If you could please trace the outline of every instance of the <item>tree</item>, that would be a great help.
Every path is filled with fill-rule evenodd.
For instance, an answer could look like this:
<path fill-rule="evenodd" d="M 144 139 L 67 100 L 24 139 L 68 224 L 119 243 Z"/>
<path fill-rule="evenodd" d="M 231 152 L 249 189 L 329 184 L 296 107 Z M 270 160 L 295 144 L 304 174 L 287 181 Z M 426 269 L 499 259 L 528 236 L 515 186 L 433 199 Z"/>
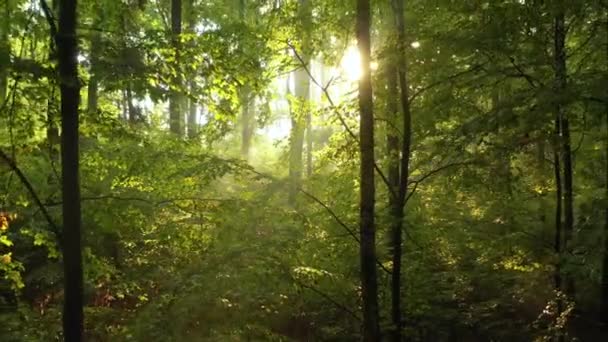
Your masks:
<path fill-rule="evenodd" d="M 62 273 L 74 264 L 73 209 L 80 203 L 84 300 L 88 341 L 288 340 L 446 341 L 605 340 L 597 313 L 607 313 L 606 146 L 607 34 L 605 4 L 595 1 L 387 1 L 381 3 L 320 0 L 181 0 L 181 34 L 172 31 L 172 0 L 78 0 L 76 33 L 81 45 L 68 61 L 82 72 L 57 78 L 57 59 L 64 69 L 64 43 L 55 49 L 58 8 L 46 8 L 41 1 L 0 0 L 0 18 L 9 3 L 10 20 L 0 22 L 4 60 L 0 72 L 6 88 L 0 122 L 0 341 L 51 341 L 63 339 L 61 317 L 64 294 L 74 322 L 74 273 Z M 76 133 L 73 115 L 60 121 L 59 90 L 68 87 L 85 101 Z M 72 157 L 77 146 L 81 198 L 73 200 L 73 160 L 64 159 L 65 183 L 61 182 L 60 150 Z M 168 119 L 178 104 L 180 128 L 173 132 Z M 46 150 L 59 132 L 64 140 L 63 149 Z M 571 156 L 571 196 L 567 194 L 567 151 Z M 81 336 L 79 326 L 66 323 L 66 336 Z M 291 75 L 292 94 L 284 96 L 285 75 Z M 576 295 L 566 295 L 570 278 L 576 285 Z M 572 237 L 565 241 L 567 222 L 573 221 Z M 289 126 L 291 119 L 300 127 L 296 135 Z M 573 217 L 565 218 L 570 197 Z M 63 95 L 63 107 L 75 100 Z M 292 203 L 285 200 L 288 185 Z"/>
<path fill-rule="evenodd" d="M 64 310 L 63 319 L 64 339 L 71 342 L 82 341 L 84 320 L 83 309 L 83 278 L 81 232 L 81 220 L 79 170 L 79 125 L 78 110 L 80 95 L 80 90 L 77 67 L 77 57 L 78 51 L 76 33 L 77 16 L 76 12 L 77 0 L 61 0 L 59 4 L 59 23 L 56 39 L 57 43 L 61 97 L 61 125 L 62 129 L 61 140 L 63 220 L 63 238 L 62 245 L 64 272 Z"/>
<path fill-rule="evenodd" d="M 197 113 L 197 102 L 195 99 L 195 92 L 197 91 L 196 82 L 192 81 L 188 81 L 189 87 L 190 95 L 188 99 L 188 110 L 187 127 L 187 131 L 188 137 L 192 138 L 195 137 L 198 132 Z M 188 34 L 194 35 L 196 28 L 196 22 L 197 18 L 195 10 L 195 0 L 187 0 L 187 8 L 186 10 L 187 16 Z"/>
<path fill-rule="evenodd" d="M 90 70 L 89 68 L 90 78 L 87 87 L 87 114 L 92 117 L 96 116 L 98 111 L 98 100 L 100 72 L 100 62 L 99 58 L 101 45 L 101 36 L 99 32 L 93 31 L 90 35 Z M 96 27 L 101 26 L 99 25 L 103 20 L 103 14 L 99 13 L 93 25 Z M 103 8 L 99 8 L 95 5 L 95 9 L 103 12 Z"/>
<path fill-rule="evenodd" d="M 298 4 L 299 26 L 299 34 L 302 44 L 301 61 L 297 61 L 304 64 L 294 72 L 294 81 L 295 87 L 294 91 L 295 99 L 291 109 L 291 126 L 289 158 L 289 179 L 290 185 L 288 202 L 293 205 L 296 200 L 296 196 L 300 187 L 303 171 L 303 152 L 306 124 L 310 86 L 310 80 L 306 68 L 309 68 L 310 60 L 310 19 L 311 13 L 310 0 L 299 0 Z"/>
<path fill-rule="evenodd" d="M 391 247 L 392 257 L 391 290 L 391 313 L 394 332 L 392 336 L 394 341 L 401 341 L 402 322 L 401 297 L 401 289 L 402 240 L 405 204 L 409 181 L 410 155 L 412 134 L 411 121 L 411 112 L 409 100 L 409 87 L 407 77 L 407 60 L 405 54 L 405 38 L 404 7 L 403 0 L 392 0 L 392 8 L 394 13 L 395 35 L 397 41 L 396 56 L 389 72 L 395 76 L 389 76 L 389 87 L 394 94 L 390 95 L 397 97 L 396 81 L 398 81 L 402 118 L 402 127 L 401 131 L 403 136 L 400 151 L 398 147 L 399 138 L 394 131 L 388 136 L 389 156 L 391 163 L 389 174 L 389 180 L 391 184 L 390 203 L 392 219 L 391 226 Z M 390 110 L 394 112 L 400 113 L 393 103 Z M 400 164 L 396 163 L 400 156 Z"/>
<path fill-rule="evenodd" d="M 381 335 L 379 326 L 378 307 L 378 292 L 376 262 L 375 230 L 374 215 L 375 210 L 374 157 L 374 132 L 373 99 L 370 64 L 371 60 L 371 41 L 370 37 L 371 13 L 369 0 L 357 0 L 357 17 L 356 32 L 359 52 L 361 56 L 361 76 L 358 87 L 359 93 L 358 97 L 360 116 L 360 130 L 359 134 L 360 144 L 360 253 L 361 279 L 361 292 L 363 304 L 363 337 L 365 341 L 379 341 Z"/>
<path fill-rule="evenodd" d="M 567 84 L 566 55 L 566 49 L 565 45 L 566 37 L 565 12 L 565 5 L 562 1 L 558 1 L 554 21 L 554 63 L 555 75 L 554 88 L 556 93 L 555 108 L 555 115 L 558 129 L 561 155 L 561 160 L 563 160 L 563 211 L 564 215 L 563 238 L 563 249 L 567 252 L 572 252 L 572 248 L 571 244 L 574 230 L 573 193 L 573 170 L 569 118 L 565 111 L 566 107 L 564 101 L 566 97 Z M 565 279 L 566 283 L 564 288 L 567 295 L 574 296 L 574 281 L 572 275 L 566 275 Z"/>
<path fill-rule="evenodd" d="M 0 10 L 5 18 L 0 26 L 0 97 L 0 106 L 3 106 L 7 92 L 8 84 L 8 73 L 10 61 L 10 46 L 9 35 L 11 19 L 11 5 L 8 0 L 3 2 L 3 6 Z"/>
<path fill-rule="evenodd" d="M 174 61 L 171 66 L 174 68 L 170 93 L 169 107 L 170 125 L 170 130 L 178 136 L 182 136 L 184 128 L 183 125 L 184 122 L 182 86 L 182 78 L 180 70 L 181 66 L 180 62 L 182 25 L 182 0 L 171 0 L 171 36 L 174 52 Z"/>
<path fill-rule="evenodd" d="M 240 87 L 239 92 L 241 111 L 241 155 L 245 160 L 249 159 L 251 145 L 254 133 L 254 120 L 255 118 L 252 99 L 253 95 L 250 85 L 245 84 Z M 247 8 L 245 0 L 239 0 L 239 18 L 243 26 L 247 28 Z"/>
<path fill-rule="evenodd" d="M 600 319 L 604 326 L 604 329 L 608 329 L 608 205 L 604 211 L 604 224 L 603 239 L 604 243 L 603 250 L 602 268 L 601 289 Z M 605 198 L 608 198 L 608 103 L 605 106 L 605 115 L 604 129 L 605 133 L 604 152 L 605 163 L 604 167 L 605 177 Z"/>

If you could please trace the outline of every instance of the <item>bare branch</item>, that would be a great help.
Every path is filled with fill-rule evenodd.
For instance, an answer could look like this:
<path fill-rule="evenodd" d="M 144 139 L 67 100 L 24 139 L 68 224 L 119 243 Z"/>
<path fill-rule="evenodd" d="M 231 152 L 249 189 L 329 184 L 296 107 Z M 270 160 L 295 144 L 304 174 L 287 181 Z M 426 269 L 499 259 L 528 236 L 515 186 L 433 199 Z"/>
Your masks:
<path fill-rule="evenodd" d="M 357 230 L 351 228 L 326 204 L 318 198 L 312 194 L 301 188 L 297 189 L 307 197 L 324 208 L 337 223 L 358 243 L 361 243 L 355 231 Z M 262 173 L 253 169 L 246 169 L 249 171 L 261 177 L 272 180 L 276 180 L 273 176 Z M 377 258 L 376 263 L 378 267 L 388 274 L 392 274 L 391 270 L 387 269 Z"/>
<path fill-rule="evenodd" d="M 446 78 L 432 83 L 420 89 L 411 95 L 408 102 L 411 103 L 419 96 L 423 93 L 429 90 L 445 83 L 450 82 L 460 77 L 469 73 L 473 73 L 482 69 L 483 65 L 484 64 L 480 64 L 463 71 L 447 77 Z"/>
<path fill-rule="evenodd" d="M 327 99 L 330 105 L 330 107 L 334 112 L 338 118 L 338 119 L 349 135 L 358 143 L 358 139 L 354 132 L 350 128 L 340 113 L 331 96 L 329 93 L 328 88 L 333 80 L 333 78 L 324 86 L 316 80 L 310 71 L 302 57 L 299 54 L 296 49 L 292 44 L 288 42 L 288 45 L 292 50 L 297 59 L 300 61 L 302 67 L 308 75 L 311 81 L 320 88 Z M 391 196 L 396 198 L 397 195 L 392 188 L 388 179 L 384 174 L 375 161 L 374 164 L 374 168 L 385 184 L 389 190 Z"/>
<path fill-rule="evenodd" d="M 52 12 L 45 0 L 40 0 L 40 5 L 43 11 L 45 17 L 49 26 L 50 35 L 51 39 L 51 42 L 55 43 L 57 36 L 57 32 L 58 32 L 54 17 Z M 55 46 L 51 44 L 51 53 L 54 54 L 55 52 Z"/>
<path fill-rule="evenodd" d="M 0 150 L 0 158 L 4 160 L 6 163 L 17 175 L 30 194 L 30 195 L 42 213 L 51 228 L 53 232 L 60 241 L 61 234 L 56 224 L 53 220 L 50 214 L 42 202 L 34 189 L 32 185 L 24 174 L 19 168 L 14 161 L 4 151 Z"/>
<path fill-rule="evenodd" d="M 211 202 L 226 202 L 231 201 L 234 199 L 212 198 L 188 197 L 183 197 L 173 198 L 158 200 L 154 200 L 142 197 L 132 197 L 128 196 L 124 197 L 110 194 L 94 196 L 81 196 L 81 202 L 90 201 L 109 200 L 137 202 L 141 202 L 149 204 L 156 206 L 159 206 L 164 204 L 173 203 L 181 201 L 188 201 Z M 62 205 L 61 201 L 46 202 L 44 205 L 48 207 Z"/>
<path fill-rule="evenodd" d="M 463 162 L 456 162 L 447 164 L 439 167 L 430 171 L 419 178 L 415 180 L 412 180 L 408 183 L 414 185 L 412 189 L 406 198 L 405 203 L 412 197 L 416 190 L 419 184 L 427 179 L 432 176 L 442 171 L 452 167 L 459 166 L 470 165 L 476 163 L 476 161 L 467 161 Z"/>
<path fill-rule="evenodd" d="M 351 317 L 360 322 L 361 318 L 355 314 L 355 313 L 344 305 L 338 302 L 323 292 L 313 286 L 306 284 L 305 283 L 298 280 L 293 277 L 291 278 L 298 284 L 304 288 L 306 288 L 312 291 L 326 300 L 338 308 L 351 316 Z"/>

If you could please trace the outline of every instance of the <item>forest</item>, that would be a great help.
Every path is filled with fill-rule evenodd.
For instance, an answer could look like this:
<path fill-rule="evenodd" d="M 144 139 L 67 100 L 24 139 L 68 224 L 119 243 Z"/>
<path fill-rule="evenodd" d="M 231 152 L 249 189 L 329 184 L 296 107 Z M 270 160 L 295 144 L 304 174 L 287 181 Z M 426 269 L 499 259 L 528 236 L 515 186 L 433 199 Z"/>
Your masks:
<path fill-rule="evenodd" d="M 608 341 L 608 1 L 595 0 L 0 0 L 0 341 L 161 341 Z"/>

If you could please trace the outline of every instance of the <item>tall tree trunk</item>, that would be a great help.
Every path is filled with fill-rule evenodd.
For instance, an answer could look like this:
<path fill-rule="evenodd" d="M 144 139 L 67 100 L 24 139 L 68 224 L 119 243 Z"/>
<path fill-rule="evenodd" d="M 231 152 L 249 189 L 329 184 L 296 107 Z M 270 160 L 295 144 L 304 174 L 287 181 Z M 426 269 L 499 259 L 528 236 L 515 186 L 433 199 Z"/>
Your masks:
<path fill-rule="evenodd" d="M 180 69 L 180 53 L 181 45 L 180 38 L 182 31 L 182 0 L 171 0 L 171 24 L 172 40 L 175 57 L 174 69 L 175 74 L 172 80 L 172 89 L 170 95 L 169 111 L 170 117 L 170 128 L 171 132 L 181 137 L 184 132 L 183 121 L 183 97 L 181 93 L 182 91 L 182 77 Z"/>
<path fill-rule="evenodd" d="M 306 124 L 305 132 L 306 154 L 306 177 L 309 178 L 313 175 L 313 155 L 312 157 L 313 150 L 313 132 L 312 109 L 310 106 L 306 112 L 306 119 L 305 126 Z M 317 102 L 313 94 L 309 102 L 311 104 Z M 312 64 L 312 57 L 309 63 L 309 69 L 312 74 Z M 324 82 L 321 76 L 320 80 L 322 85 Z M 321 67 L 322 70 L 322 63 L 318 63 Z"/>
<path fill-rule="evenodd" d="M 126 93 L 126 98 L 128 113 L 128 123 L 133 124 L 140 120 L 141 118 L 140 108 L 139 107 L 134 105 L 133 102 L 133 97 L 132 84 L 130 80 L 127 84 Z"/>
<path fill-rule="evenodd" d="M 194 99 L 189 99 L 188 104 L 188 113 L 187 132 L 189 138 L 193 138 L 197 135 L 198 131 L 197 114 L 197 103 Z M 192 94 L 196 89 L 194 82 L 190 82 L 189 89 Z"/>
<path fill-rule="evenodd" d="M 121 93 L 122 97 L 120 101 L 120 107 L 123 121 L 128 121 L 129 117 L 128 93 L 126 89 L 122 89 Z"/>
<path fill-rule="evenodd" d="M 604 211 L 605 218 L 604 227 L 604 244 L 602 270 L 601 291 L 600 316 L 600 319 L 603 325 L 604 330 L 608 331 L 608 205 Z M 606 105 L 605 122 L 605 196 L 605 200 L 608 200 L 608 105 Z"/>
<path fill-rule="evenodd" d="M 572 248 L 571 244 L 574 227 L 573 200 L 573 170 L 570 131 L 568 118 L 566 114 L 563 101 L 567 87 L 566 50 L 565 45 L 566 33 L 564 7 L 563 1 L 558 1 L 557 6 L 558 6 L 555 18 L 554 37 L 554 57 L 555 79 L 555 93 L 557 97 L 555 107 L 555 114 L 559 123 L 561 143 L 561 149 L 563 164 L 563 182 L 564 238 L 563 247 L 564 251 L 571 252 Z M 574 297 L 574 281 L 572 276 L 566 274 L 565 279 L 564 290 L 568 296 Z"/>
<path fill-rule="evenodd" d="M 57 126 L 58 118 L 58 107 L 57 103 L 59 100 L 56 94 L 58 87 L 57 88 L 58 78 L 52 77 L 48 79 L 49 86 L 47 102 L 46 125 L 46 138 L 48 149 L 48 153 L 52 171 L 48 174 L 47 178 L 48 184 L 58 184 L 60 180 L 56 170 L 56 166 L 59 161 L 59 147 L 60 141 L 59 130 Z M 57 61 L 56 33 L 56 28 L 53 24 L 50 29 L 49 42 L 49 49 L 48 58 L 51 63 Z M 46 2 L 40 2 L 44 5 L 43 10 L 47 19 L 51 17 L 51 11 Z M 53 13 L 59 13 L 59 0 L 53 0 L 51 4 Z"/>
<path fill-rule="evenodd" d="M 312 156 L 313 148 L 312 123 L 312 111 L 308 110 L 306 114 L 306 129 L 305 127 L 306 135 L 306 175 L 308 178 L 312 176 L 313 170 L 313 160 Z"/>
<path fill-rule="evenodd" d="M 96 117 L 98 109 L 98 99 L 99 77 L 99 51 L 101 47 L 100 40 L 100 34 L 95 31 L 91 31 L 90 54 L 90 78 L 87 87 L 87 113 L 90 118 Z M 100 20 L 96 19 L 95 22 L 94 27 L 99 26 Z"/>
<path fill-rule="evenodd" d="M 46 116 L 47 124 L 46 131 L 49 148 L 49 156 L 53 164 L 58 158 L 55 146 L 60 142 L 59 132 L 56 121 L 57 116 L 55 103 L 56 99 L 55 93 L 56 87 L 56 79 L 49 79 L 49 85 L 50 89 L 49 93 L 49 97 L 47 101 L 47 118 Z M 54 36 L 49 38 L 49 60 L 54 62 L 57 58 L 55 48 L 56 41 Z M 56 14 L 59 9 L 60 3 L 56 0 L 52 0 L 52 9 Z M 52 179 L 49 176 L 49 181 Z"/>
<path fill-rule="evenodd" d="M 396 196 L 392 210 L 392 258 L 393 268 L 391 276 L 391 316 L 394 330 L 392 336 L 393 341 L 402 341 L 402 329 L 403 315 L 401 306 L 402 266 L 402 253 L 403 233 L 405 217 L 405 201 L 409 178 L 409 168 L 410 164 L 412 131 L 411 124 L 411 110 L 409 100 L 406 57 L 405 52 L 405 37 L 404 4 L 403 0 L 392 0 L 395 24 L 395 30 L 398 42 L 395 69 L 398 79 L 402 118 L 402 132 L 400 169 L 398 190 L 390 195 Z"/>
<path fill-rule="evenodd" d="M 11 11 L 11 5 L 9 0 L 5 0 L 3 3 L 2 8 L 0 8 L 0 12 L 5 19 L 0 23 L 0 107 L 2 107 L 7 96 L 8 82 L 8 67 L 10 63 L 10 47 L 11 49 L 9 38 Z"/>
<path fill-rule="evenodd" d="M 401 204 L 397 195 L 400 188 L 400 144 L 399 133 L 396 126 L 398 124 L 401 111 L 398 102 L 399 97 L 398 80 L 395 63 L 391 63 L 386 72 L 387 86 L 387 111 L 390 116 L 387 120 L 387 144 L 388 166 L 388 180 L 391 188 L 389 192 L 389 204 L 391 217 L 390 228 L 390 242 L 389 247 L 393 266 L 391 276 L 391 317 L 393 325 L 391 336 L 393 340 L 400 340 L 401 312 L 401 270 L 402 236 L 403 212 Z"/>
<path fill-rule="evenodd" d="M 79 96 L 79 82 L 77 70 L 76 8 L 77 0 L 61 0 L 59 8 L 59 23 L 58 34 L 56 38 L 58 50 L 59 74 L 61 98 L 62 133 L 61 137 L 63 221 L 63 241 L 62 245 L 64 272 L 64 304 L 63 321 L 64 337 L 66 342 L 83 341 L 83 279 L 81 233 L 81 218 L 79 172 L 79 120 L 78 116 Z"/>
<path fill-rule="evenodd" d="M 188 87 L 190 92 L 190 96 L 188 99 L 188 108 L 187 129 L 187 133 L 189 138 L 195 137 L 198 132 L 197 113 L 197 102 L 194 98 L 194 94 L 197 88 L 194 81 L 188 81 Z M 189 33 L 194 34 L 196 25 L 196 17 L 194 7 L 195 0 L 188 0 L 187 5 L 186 14 L 187 12 L 187 21 L 188 29 Z"/>
<path fill-rule="evenodd" d="M 556 192 L 555 222 L 554 239 L 554 251 L 556 258 L 556 262 L 554 270 L 554 288 L 557 295 L 561 296 L 562 288 L 562 281 L 561 266 L 563 257 L 562 252 L 562 198 L 563 194 L 561 173 L 560 150 L 560 137 L 561 125 L 560 120 L 556 117 L 555 124 L 555 130 L 553 148 L 553 159 L 554 173 Z M 561 298 L 558 296 L 557 300 L 556 317 L 560 317 L 563 311 Z M 561 329 L 558 329 L 556 338 L 559 341 L 563 340 L 563 335 Z"/>
<path fill-rule="evenodd" d="M 249 157 L 252 139 L 253 139 L 254 125 L 253 121 L 254 117 L 252 108 L 251 103 L 251 96 L 252 94 L 248 86 L 243 86 L 240 91 L 241 113 L 241 155 L 244 160 L 249 160 Z"/>
<path fill-rule="evenodd" d="M 601 291 L 600 316 L 600 320 L 605 331 L 608 331 L 608 206 L 605 207 L 604 213 L 605 217 L 604 228 L 604 244 L 602 268 Z M 608 103 L 605 106 L 605 144 L 604 148 L 605 156 L 605 200 L 608 200 Z M 608 12 L 606 14 L 606 29 L 608 29 Z M 608 60 L 608 48 L 605 52 L 605 56 Z"/>
<path fill-rule="evenodd" d="M 371 21 L 370 0 L 357 0 L 357 18 L 356 33 L 361 60 L 361 76 L 358 87 L 359 91 L 358 99 L 360 111 L 360 153 L 361 157 L 360 176 L 360 256 L 363 314 L 363 341 L 380 341 L 380 335 L 378 304 L 378 292 L 376 263 L 375 229 L 374 214 L 375 210 L 374 157 L 374 133 L 373 100 L 370 65 L 371 49 L 370 29 Z"/>
<path fill-rule="evenodd" d="M 304 113 L 309 97 L 310 81 L 309 76 L 303 68 L 299 68 L 295 73 L 295 94 L 298 104 L 298 110 L 292 111 L 289 159 L 289 174 L 290 186 L 288 200 L 289 204 L 294 205 L 296 201 L 296 196 L 300 187 L 303 170 L 303 150 L 306 114 Z M 301 29 L 300 36 L 302 40 L 302 50 L 300 54 L 307 68 L 309 65 L 309 41 L 308 37 L 310 9 L 310 0 L 299 0 L 299 11 L 301 19 Z"/>
<path fill-rule="evenodd" d="M 253 136 L 254 129 L 253 125 L 254 113 L 251 107 L 252 101 L 252 92 L 250 87 L 245 84 L 239 90 L 239 94 L 241 109 L 241 155 L 244 160 L 249 160 L 250 149 Z M 243 25 L 247 25 L 247 9 L 245 0 L 238 0 L 239 18 Z"/>

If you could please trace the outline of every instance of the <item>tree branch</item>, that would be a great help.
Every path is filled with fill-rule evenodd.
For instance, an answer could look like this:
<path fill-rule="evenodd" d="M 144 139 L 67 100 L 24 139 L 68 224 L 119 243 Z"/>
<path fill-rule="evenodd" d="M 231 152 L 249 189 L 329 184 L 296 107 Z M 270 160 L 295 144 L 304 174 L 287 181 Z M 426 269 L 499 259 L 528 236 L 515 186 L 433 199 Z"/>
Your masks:
<path fill-rule="evenodd" d="M 9 167 L 15 172 L 22 183 L 26 188 L 30 194 L 30 195 L 42 213 L 51 228 L 53 232 L 60 241 L 61 234 L 56 224 L 53 220 L 50 214 L 44 205 L 35 191 L 32 185 L 24 174 L 19 168 L 16 164 L 4 151 L 0 150 L 0 158 L 4 160 Z"/>
<path fill-rule="evenodd" d="M 294 54 L 301 64 L 302 67 L 308 75 L 311 81 L 320 88 L 330 104 L 330 108 L 334 111 L 340 122 L 345 129 L 351 137 L 358 143 L 360 142 L 357 137 L 347 124 L 343 117 L 341 115 L 330 94 L 329 93 L 328 88 L 333 80 L 333 78 L 328 82 L 326 86 L 321 85 L 314 77 L 310 71 L 302 57 L 298 53 L 296 49 L 292 44 L 288 42 L 288 46 L 293 50 Z M 391 195 L 395 198 L 397 198 L 397 194 L 392 187 L 389 181 L 375 161 L 374 162 L 374 168 L 383 181 L 387 187 Z"/>
<path fill-rule="evenodd" d="M 298 191 L 302 192 L 305 196 L 309 198 L 324 208 L 337 223 L 358 243 L 361 243 L 354 229 L 352 229 L 342 220 L 339 217 L 329 206 L 315 196 L 300 187 Z M 275 181 L 276 180 L 273 176 L 265 174 L 254 169 L 248 168 L 246 170 L 255 174 L 261 177 Z M 377 258 L 376 263 L 378 267 L 388 274 L 392 274 L 391 270 L 387 269 Z"/>
<path fill-rule="evenodd" d="M 292 275 L 292 279 L 299 285 L 312 291 L 326 300 L 331 303 L 338 308 L 348 314 L 353 318 L 359 322 L 361 322 L 361 318 L 358 316 L 351 310 L 344 305 L 338 302 L 323 292 L 313 286 L 304 283 L 296 279 Z"/>
<path fill-rule="evenodd" d="M 137 202 L 141 202 L 153 205 L 158 206 L 169 203 L 172 203 L 180 201 L 198 201 L 217 202 L 230 201 L 233 199 L 211 198 L 189 197 L 169 198 L 156 201 L 142 197 L 131 197 L 129 196 L 123 197 L 110 194 L 94 196 L 81 196 L 81 202 L 90 201 L 107 200 L 126 201 Z M 64 203 L 60 201 L 45 202 L 44 205 L 48 207 L 61 205 Z"/>
<path fill-rule="evenodd" d="M 463 71 L 447 77 L 446 78 L 432 83 L 420 89 L 411 95 L 409 99 L 409 103 L 411 103 L 419 96 L 423 93 L 429 90 L 446 82 L 449 82 L 466 74 L 475 72 L 482 69 L 484 64 L 480 64 Z"/>
<path fill-rule="evenodd" d="M 430 171 L 419 178 L 415 180 L 412 180 L 408 183 L 414 185 L 412 189 L 406 198 L 405 203 L 412 197 L 416 190 L 419 184 L 430 177 L 442 171 L 455 166 L 459 166 L 470 165 L 476 163 L 476 161 L 466 161 L 464 162 L 456 162 L 447 164 L 439 167 Z"/>
<path fill-rule="evenodd" d="M 49 28 L 51 39 L 52 42 L 55 43 L 58 31 L 55 23 L 55 19 L 51 10 L 45 0 L 40 0 L 40 5 L 43 11 L 45 17 L 49 26 Z M 55 46 L 51 44 L 51 51 L 53 55 L 55 52 Z"/>

